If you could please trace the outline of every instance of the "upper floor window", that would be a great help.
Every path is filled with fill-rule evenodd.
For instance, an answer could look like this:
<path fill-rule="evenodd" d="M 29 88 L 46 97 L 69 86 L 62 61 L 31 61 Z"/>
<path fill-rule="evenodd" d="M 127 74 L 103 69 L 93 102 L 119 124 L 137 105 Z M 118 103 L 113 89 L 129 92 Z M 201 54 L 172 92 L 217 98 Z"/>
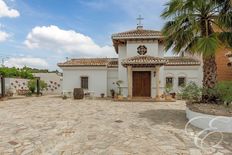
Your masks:
<path fill-rule="evenodd" d="M 86 89 L 88 89 L 88 77 L 81 77 L 81 88 Z"/>
<path fill-rule="evenodd" d="M 178 86 L 185 86 L 186 84 L 186 78 L 184 77 L 178 77 Z"/>
<path fill-rule="evenodd" d="M 147 52 L 147 47 L 143 45 L 140 45 L 137 49 L 138 54 L 143 55 L 145 55 Z"/>

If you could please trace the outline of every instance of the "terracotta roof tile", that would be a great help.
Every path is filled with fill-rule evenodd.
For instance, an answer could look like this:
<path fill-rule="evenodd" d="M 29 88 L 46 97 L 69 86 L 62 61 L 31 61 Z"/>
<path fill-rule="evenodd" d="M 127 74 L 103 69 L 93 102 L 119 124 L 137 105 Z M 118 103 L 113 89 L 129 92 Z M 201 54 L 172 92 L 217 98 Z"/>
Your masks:
<path fill-rule="evenodd" d="M 123 61 L 122 59 L 122 65 L 125 67 L 130 65 L 134 66 L 132 65 L 137 66 L 148 66 L 163 65 L 167 63 L 167 60 L 163 58 L 155 57 L 147 55 L 138 55 L 140 56 L 136 56 L 124 59 Z"/>
<path fill-rule="evenodd" d="M 144 63 L 151 64 L 158 63 L 156 64 L 163 63 L 167 63 L 164 65 L 169 66 L 185 66 L 200 65 L 200 61 L 197 60 L 192 58 L 186 57 L 170 57 L 160 58 L 144 55 L 146 56 L 138 56 L 125 59 L 124 60 L 124 64 L 126 60 L 127 62 L 125 63 Z M 58 66 L 61 67 L 100 67 L 117 68 L 118 66 L 118 58 L 80 58 L 76 59 L 72 59 L 63 63 L 58 63 Z"/>
<path fill-rule="evenodd" d="M 165 57 L 166 60 L 168 60 L 168 63 L 165 65 L 170 66 L 179 66 L 188 65 L 186 66 L 191 65 L 200 65 L 200 61 L 189 57 Z"/>
<path fill-rule="evenodd" d="M 144 37 L 159 38 L 163 37 L 162 36 L 162 33 L 159 31 L 151 30 L 139 29 L 135 29 L 137 30 L 125 31 L 127 32 L 116 33 L 112 35 L 112 39 L 128 38 L 134 38 L 139 37 L 137 38 Z"/>
<path fill-rule="evenodd" d="M 116 64 L 117 66 L 117 60 L 119 59 L 115 58 L 80 58 L 78 59 L 72 59 L 67 61 L 63 63 L 58 63 L 58 66 L 61 67 L 80 67 L 89 66 L 98 67 L 102 66 L 115 67 Z"/>

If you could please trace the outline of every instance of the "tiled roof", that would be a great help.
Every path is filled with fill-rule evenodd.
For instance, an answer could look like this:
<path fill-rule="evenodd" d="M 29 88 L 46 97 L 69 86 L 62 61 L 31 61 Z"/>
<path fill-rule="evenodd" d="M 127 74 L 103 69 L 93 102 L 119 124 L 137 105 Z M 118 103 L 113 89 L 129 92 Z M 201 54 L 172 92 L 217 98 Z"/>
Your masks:
<path fill-rule="evenodd" d="M 137 30 L 125 31 L 127 32 L 116 33 L 112 35 L 112 39 L 119 39 L 123 38 L 121 39 L 128 38 L 140 38 L 144 37 L 148 38 L 146 37 L 151 38 L 160 38 L 162 37 L 162 33 L 159 31 L 151 30 L 139 29 L 135 29 Z"/>
<path fill-rule="evenodd" d="M 133 66 L 148 66 L 163 65 L 167 63 L 167 60 L 163 58 L 155 57 L 147 55 L 138 55 L 140 56 L 136 56 L 124 59 L 125 60 L 121 60 L 123 61 L 121 62 L 124 67 L 132 65 Z"/>
<path fill-rule="evenodd" d="M 80 58 L 78 59 L 72 59 L 67 61 L 63 63 L 58 63 L 58 66 L 61 67 L 81 67 L 88 66 L 99 67 L 101 66 L 114 67 L 116 66 L 117 68 L 117 63 L 118 59 L 116 58 Z"/>
<path fill-rule="evenodd" d="M 168 64 L 167 62 L 166 66 L 183 66 L 187 65 L 185 66 L 192 65 L 200 65 L 200 61 L 189 57 L 165 57 L 166 60 L 168 60 Z"/>
<path fill-rule="evenodd" d="M 147 63 L 147 64 L 151 63 L 155 64 L 154 63 L 158 64 L 161 63 L 166 63 L 165 66 L 187 66 L 200 65 L 200 61 L 197 60 L 192 58 L 186 57 L 170 57 L 160 58 L 144 55 L 146 56 L 138 56 L 125 59 L 124 59 L 123 63 L 125 63 L 126 60 L 126 63 Z M 67 61 L 63 63 L 58 63 L 58 66 L 61 67 L 100 67 L 117 68 L 118 66 L 118 58 L 79 58 L 77 59 L 72 59 Z"/>

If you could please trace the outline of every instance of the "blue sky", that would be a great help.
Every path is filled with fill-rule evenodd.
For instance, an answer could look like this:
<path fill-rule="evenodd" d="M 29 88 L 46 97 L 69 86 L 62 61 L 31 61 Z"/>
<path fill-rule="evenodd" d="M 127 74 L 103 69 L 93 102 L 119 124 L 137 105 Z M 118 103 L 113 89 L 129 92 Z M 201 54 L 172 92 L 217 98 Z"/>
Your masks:
<path fill-rule="evenodd" d="M 136 19 L 140 13 L 145 19 L 142 23 L 146 29 L 150 29 L 161 30 L 164 21 L 160 18 L 160 14 L 164 8 L 164 4 L 167 0 L 0 0 L 0 57 L 5 59 L 5 65 L 12 66 L 21 67 L 25 65 L 32 67 L 42 68 L 57 69 L 56 64 L 65 60 L 66 57 L 115 57 L 116 55 L 112 47 L 112 43 L 110 38 L 112 33 L 135 29 L 137 23 Z"/>

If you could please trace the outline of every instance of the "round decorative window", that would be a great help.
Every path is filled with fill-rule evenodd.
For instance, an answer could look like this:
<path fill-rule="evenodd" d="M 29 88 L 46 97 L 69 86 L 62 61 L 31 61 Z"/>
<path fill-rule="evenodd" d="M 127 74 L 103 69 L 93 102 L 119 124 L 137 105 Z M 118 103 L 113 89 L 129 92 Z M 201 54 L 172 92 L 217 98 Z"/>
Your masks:
<path fill-rule="evenodd" d="M 141 55 L 145 55 L 147 53 L 147 49 L 146 46 L 142 45 L 140 45 L 137 49 L 137 53 Z"/>

